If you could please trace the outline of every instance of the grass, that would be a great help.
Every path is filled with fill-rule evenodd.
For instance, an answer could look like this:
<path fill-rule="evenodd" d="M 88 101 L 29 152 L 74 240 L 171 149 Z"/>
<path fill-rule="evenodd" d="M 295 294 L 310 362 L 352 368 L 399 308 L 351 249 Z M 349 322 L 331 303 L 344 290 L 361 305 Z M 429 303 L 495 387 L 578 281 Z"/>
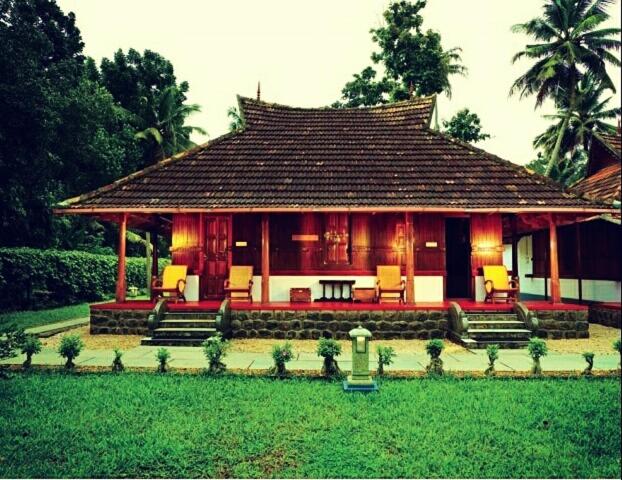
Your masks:
<path fill-rule="evenodd" d="M 541 379 L 519 380 L 485 379 L 442 379 L 384 380 L 378 394 L 344 394 L 339 383 L 300 379 L 281 381 L 259 378 L 140 374 L 88 374 L 34 373 L 17 375 L 0 383 L 0 477 L 416 477 L 587 477 L 620 478 L 620 382 L 616 379 Z"/>
<path fill-rule="evenodd" d="M 0 313 L 0 332 L 5 331 L 12 327 L 24 329 L 67 320 L 76 318 L 89 317 L 89 304 L 87 303 L 73 305 L 50 309 L 41 310 L 23 311 L 4 313 Z"/>

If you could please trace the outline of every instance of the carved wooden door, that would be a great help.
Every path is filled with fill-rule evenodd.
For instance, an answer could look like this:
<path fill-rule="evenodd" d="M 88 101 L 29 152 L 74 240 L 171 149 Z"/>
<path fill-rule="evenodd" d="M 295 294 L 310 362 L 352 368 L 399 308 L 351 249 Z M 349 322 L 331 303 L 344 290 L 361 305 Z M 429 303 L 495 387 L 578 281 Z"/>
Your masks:
<path fill-rule="evenodd" d="M 205 241 L 205 263 L 203 283 L 204 287 L 204 295 L 206 299 L 219 300 L 224 298 L 224 282 L 228 274 L 228 267 L 230 264 L 231 249 L 229 243 L 230 241 L 231 217 L 224 215 L 205 216 L 205 226 L 206 230 Z"/>

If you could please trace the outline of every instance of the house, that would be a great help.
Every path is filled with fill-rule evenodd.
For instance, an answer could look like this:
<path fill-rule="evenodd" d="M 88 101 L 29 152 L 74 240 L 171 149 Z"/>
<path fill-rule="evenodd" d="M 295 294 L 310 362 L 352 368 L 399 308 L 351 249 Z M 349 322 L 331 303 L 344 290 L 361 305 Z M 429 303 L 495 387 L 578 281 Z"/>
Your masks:
<path fill-rule="evenodd" d="M 436 97 L 417 98 L 384 106 L 351 109 L 295 108 L 238 96 L 244 128 L 156 164 L 106 186 L 64 202 L 55 212 L 63 214 L 88 215 L 120 224 L 120 272 L 117 284 L 116 305 L 126 305 L 124 272 L 125 230 L 131 228 L 172 236 L 172 263 L 185 264 L 199 279 L 199 299 L 206 302 L 223 300 L 223 286 L 230 265 L 252 265 L 254 270 L 253 296 L 256 302 L 244 309 L 290 309 L 290 287 L 309 288 L 313 298 L 327 297 L 325 281 L 350 279 L 356 288 L 374 288 L 377 265 L 400 265 L 405 285 L 405 305 L 378 307 L 388 310 L 447 309 L 448 298 L 480 302 L 485 298 L 481 266 L 504 263 L 504 237 L 515 247 L 520 237 L 547 227 L 549 299 L 561 308 L 557 230 L 595 216 L 613 213 L 611 206 L 565 194 L 557 184 L 514 164 L 429 128 Z M 519 273 L 518 250 L 514 248 L 507 265 L 513 276 Z M 314 303 L 301 307 L 308 311 L 328 308 Z"/>
<path fill-rule="evenodd" d="M 621 136 L 617 135 L 595 135 L 591 145 L 585 177 L 570 188 L 570 192 L 586 199 L 610 205 L 616 209 L 613 213 L 594 215 L 574 224 L 560 227 L 558 233 L 559 262 L 561 294 L 565 300 L 584 302 L 616 302 L 618 310 L 621 296 L 621 260 L 619 244 L 621 240 L 620 217 L 621 162 L 620 157 Z M 519 254 L 521 266 L 521 282 L 523 297 L 538 298 L 548 298 L 550 290 L 550 282 L 544 282 L 550 276 L 547 258 L 549 254 L 548 245 L 548 233 L 546 229 L 523 237 L 519 243 Z"/>

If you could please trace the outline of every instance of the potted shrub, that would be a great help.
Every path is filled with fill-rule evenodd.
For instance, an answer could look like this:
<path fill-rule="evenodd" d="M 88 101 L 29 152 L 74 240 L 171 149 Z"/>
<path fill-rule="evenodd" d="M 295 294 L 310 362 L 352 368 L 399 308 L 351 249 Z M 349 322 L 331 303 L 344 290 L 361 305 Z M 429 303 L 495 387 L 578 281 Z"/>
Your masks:
<path fill-rule="evenodd" d="M 341 376 L 341 371 L 335 358 L 341 354 L 341 345 L 335 339 L 329 338 L 320 338 L 318 341 L 317 351 L 316 349 L 317 355 L 324 358 L 321 374 L 327 377 L 332 378 Z"/>
<path fill-rule="evenodd" d="M 68 369 L 72 369 L 76 366 L 74 365 L 73 360 L 78 357 L 85 345 L 79 335 L 75 334 L 71 334 L 69 335 L 64 335 L 61 339 L 60 344 L 58 348 L 58 352 L 62 357 L 66 359 L 65 368 Z"/>
<path fill-rule="evenodd" d="M 587 376 L 588 376 L 592 375 L 592 371 L 593 367 L 594 359 L 595 354 L 592 352 L 583 352 L 582 355 L 583 357 L 586 361 L 588 365 L 587 366 L 582 373 Z"/>
<path fill-rule="evenodd" d="M 165 348 L 159 348 L 156 353 L 156 358 L 158 362 L 158 367 L 157 371 L 160 373 L 166 373 L 169 359 L 171 358 L 170 352 Z"/>
<path fill-rule="evenodd" d="M 117 373 L 121 372 L 124 370 L 124 366 L 122 362 L 122 357 L 123 353 L 120 349 L 116 348 L 114 350 L 114 356 L 112 364 L 112 372 Z"/>
<path fill-rule="evenodd" d="M 529 342 L 528 347 L 528 351 L 533 361 L 531 373 L 535 375 L 542 375 L 542 370 L 540 362 L 540 358 L 548 354 L 548 349 L 545 341 L 539 338 L 532 338 Z"/>
<path fill-rule="evenodd" d="M 393 364 L 393 358 L 397 355 L 392 347 L 386 346 L 378 345 L 376 350 L 378 357 L 378 364 L 377 375 L 384 375 L 384 367 Z"/>
<path fill-rule="evenodd" d="M 488 358 L 489 364 L 484 373 L 488 376 L 493 376 L 496 374 L 495 367 L 495 362 L 498 358 L 499 350 L 499 345 L 495 344 L 487 345 L 486 351 Z"/>
<path fill-rule="evenodd" d="M 433 339 L 428 341 L 425 348 L 427 353 L 430 357 L 430 362 L 428 366 L 426 366 L 426 370 L 429 374 L 436 375 L 443 375 L 443 363 L 440 357 L 441 353 L 444 348 L 444 342 L 440 339 Z"/>
<path fill-rule="evenodd" d="M 286 364 L 293 358 L 293 353 L 292 346 L 290 342 L 286 342 L 281 345 L 274 345 L 272 349 L 272 357 L 274 361 L 274 366 L 270 369 L 271 373 L 281 377 L 287 376 Z"/>
<path fill-rule="evenodd" d="M 35 335 L 29 334 L 25 336 L 25 337 L 23 342 L 21 346 L 21 352 L 26 355 L 26 359 L 23 363 L 23 368 L 29 368 L 32 363 L 32 355 L 40 353 L 42 346 L 40 339 Z"/>
<path fill-rule="evenodd" d="M 209 338 L 202 344 L 204 353 L 207 359 L 209 364 L 207 372 L 210 374 L 218 374 L 224 372 L 227 366 L 221 361 L 226 355 L 231 343 L 223 339 L 219 333 L 218 335 Z"/>

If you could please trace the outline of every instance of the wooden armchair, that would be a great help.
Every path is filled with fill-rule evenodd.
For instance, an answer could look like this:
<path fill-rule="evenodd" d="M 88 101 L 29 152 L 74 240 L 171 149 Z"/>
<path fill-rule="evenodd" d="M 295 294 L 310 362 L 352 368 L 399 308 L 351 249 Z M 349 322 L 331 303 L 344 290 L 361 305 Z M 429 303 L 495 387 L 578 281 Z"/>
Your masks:
<path fill-rule="evenodd" d="M 384 300 L 391 302 L 397 301 L 399 303 L 404 303 L 405 282 L 401 277 L 401 269 L 399 265 L 377 265 L 376 297 L 379 303 L 383 303 Z"/>
<path fill-rule="evenodd" d="M 502 265 L 490 265 L 488 266 L 483 266 L 484 284 L 486 293 L 485 302 L 497 303 L 497 300 L 507 303 L 519 301 L 519 281 L 516 276 L 511 280 L 508 279 L 508 273 L 506 267 Z"/>
<path fill-rule="evenodd" d="M 161 280 L 154 276 L 152 280 L 151 291 L 152 299 L 162 297 L 174 299 L 176 304 L 179 300 L 186 301 L 184 294 L 186 283 L 186 279 L 188 267 L 185 265 L 169 265 L 164 268 Z"/>
<path fill-rule="evenodd" d="M 230 266 L 229 279 L 225 280 L 224 285 L 224 289 L 228 298 L 232 301 L 246 300 L 252 303 L 253 301 L 252 295 L 253 275 L 253 266 Z"/>

